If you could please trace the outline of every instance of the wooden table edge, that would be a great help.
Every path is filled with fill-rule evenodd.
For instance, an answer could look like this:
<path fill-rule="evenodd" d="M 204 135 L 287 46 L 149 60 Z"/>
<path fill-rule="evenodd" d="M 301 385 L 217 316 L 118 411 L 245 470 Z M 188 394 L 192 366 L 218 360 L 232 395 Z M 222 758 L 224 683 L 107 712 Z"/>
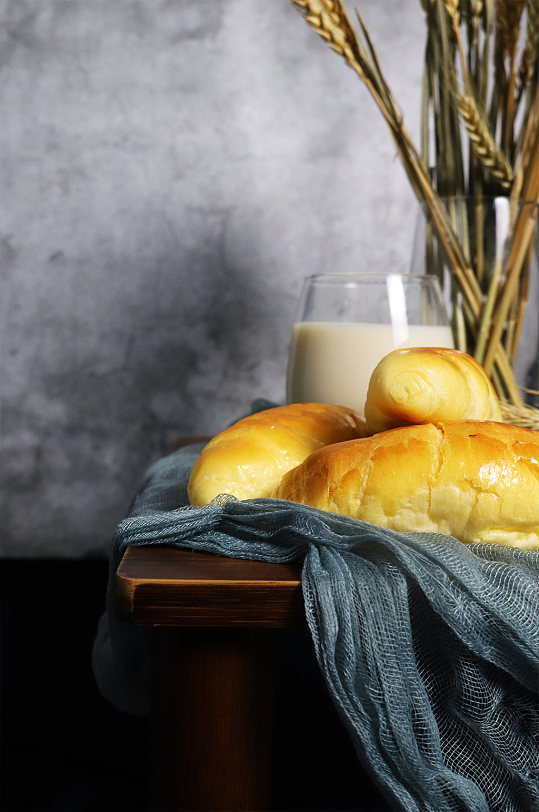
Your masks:
<path fill-rule="evenodd" d="M 196 626 L 217 627 L 293 628 L 306 625 L 301 585 L 301 564 L 272 564 L 248 560 L 227 558 L 164 547 L 127 547 L 115 576 L 115 605 L 120 618 L 129 623 L 140 625 L 186 627 Z M 239 577 L 232 577 L 236 569 Z"/>

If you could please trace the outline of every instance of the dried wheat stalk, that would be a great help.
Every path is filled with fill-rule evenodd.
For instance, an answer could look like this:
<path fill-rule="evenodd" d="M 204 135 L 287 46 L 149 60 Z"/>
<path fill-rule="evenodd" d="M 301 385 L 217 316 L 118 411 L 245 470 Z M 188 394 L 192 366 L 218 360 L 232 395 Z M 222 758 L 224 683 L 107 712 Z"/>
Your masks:
<path fill-rule="evenodd" d="M 500 404 L 503 421 L 508 423 L 537 431 L 539 431 L 539 410 L 533 407 L 525 405 L 517 406 L 509 402 L 501 401 Z"/>
<path fill-rule="evenodd" d="M 539 0 L 530 0 L 528 7 L 528 14 L 525 46 L 522 53 L 519 75 L 520 84 L 519 91 L 519 98 L 522 93 L 531 84 L 533 76 L 537 63 L 537 55 L 539 52 Z"/>

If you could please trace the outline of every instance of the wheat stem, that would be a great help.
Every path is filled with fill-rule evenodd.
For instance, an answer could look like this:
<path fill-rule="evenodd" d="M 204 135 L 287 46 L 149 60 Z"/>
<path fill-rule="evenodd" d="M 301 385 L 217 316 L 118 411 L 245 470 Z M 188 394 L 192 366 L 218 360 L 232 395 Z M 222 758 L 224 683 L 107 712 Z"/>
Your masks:
<path fill-rule="evenodd" d="M 526 206 L 520 215 L 505 271 L 506 275 L 506 280 L 503 293 L 496 312 L 496 319 L 493 324 L 488 347 L 484 358 L 483 365 L 487 373 L 491 371 L 498 352 L 503 331 L 511 304 L 516 293 L 520 274 L 531 242 L 535 233 L 537 214 L 537 207 L 535 206 L 528 211 Z"/>
<path fill-rule="evenodd" d="M 537 71 L 539 48 L 539 0 L 529 0 L 527 12 L 528 16 L 527 19 L 526 42 L 522 54 L 519 72 L 519 80 L 520 84 L 518 94 L 518 100 L 520 100 L 522 94 L 530 84 L 533 76 Z"/>

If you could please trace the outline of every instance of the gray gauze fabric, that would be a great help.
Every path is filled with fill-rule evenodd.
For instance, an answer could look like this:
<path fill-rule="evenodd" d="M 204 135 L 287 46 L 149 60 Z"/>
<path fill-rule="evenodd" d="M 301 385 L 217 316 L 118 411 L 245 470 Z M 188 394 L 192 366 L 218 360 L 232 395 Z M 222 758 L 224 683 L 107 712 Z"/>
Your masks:
<path fill-rule="evenodd" d="M 400 534 L 359 521 L 287 502 L 265 499 L 238 501 L 225 495 L 204 508 L 188 506 L 186 482 L 201 446 L 190 446 L 155 463 L 148 472 L 127 519 L 119 525 L 112 548 L 108 608 L 100 623 L 93 651 L 94 672 L 102 694 L 124 711 L 143 713 L 148 709 L 148 630 L 119 623 L 113 611 L 112 578 L 126 545 L 170 545 L 218 555 L 274 562 L 303 561 L 302 580 L 306 615 L 320 669 L 360 759 L 395 808 L 417 812 L 518 812 L 539 810 L 539 554 L 491 544 L 466 545 L 441 534 Z"/>

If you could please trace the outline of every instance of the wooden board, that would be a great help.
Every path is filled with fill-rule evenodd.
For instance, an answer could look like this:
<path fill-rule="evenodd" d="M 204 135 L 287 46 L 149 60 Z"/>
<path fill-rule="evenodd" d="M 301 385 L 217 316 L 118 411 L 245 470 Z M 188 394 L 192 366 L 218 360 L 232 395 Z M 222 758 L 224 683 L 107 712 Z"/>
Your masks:
<path fill-rule="evenodd" d="M 196 553 L 163 546 L 155 547 L 128 547 L 116 573 L 116 602 L 121 619 L 137 624 L 186 627 L 192 626 L 286 628 L 303 626 L 305 622 L 301 584 L 301 564 L 275 564 Z"/>

